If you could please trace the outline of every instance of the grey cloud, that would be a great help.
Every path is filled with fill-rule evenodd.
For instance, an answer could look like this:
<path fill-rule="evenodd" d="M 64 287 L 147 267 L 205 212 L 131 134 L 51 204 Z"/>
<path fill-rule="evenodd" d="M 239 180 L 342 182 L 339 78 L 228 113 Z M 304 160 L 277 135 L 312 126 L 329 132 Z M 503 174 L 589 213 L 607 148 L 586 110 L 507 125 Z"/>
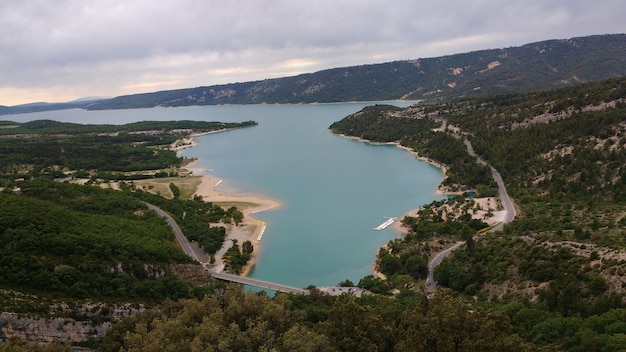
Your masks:
<path fill-rule="evenodd" d="M 26 0 L 0 2 L 0 105 L 26 98 L 22 95 L 33 92 L 44 95 L 64 97 L 70 94 L 93 95 L 95 90 L 104 95 L 129 94 L 131 87 L 162 89 L 256 79 L 317 70 L 337 66 L 436 56 L 486 48 L 519 45 L 539 40 L 596 34 L 623 32 L 626 9 L 621 0 L 568 0 L 509 2 L 494 0 L 444 0 L 436 1 L 394 0 L 320 0 L 316 1 L 264 0 L 217 1 L 187 0 L 157 2 L 146 0 L 77 0 L 49 1 Z"/>

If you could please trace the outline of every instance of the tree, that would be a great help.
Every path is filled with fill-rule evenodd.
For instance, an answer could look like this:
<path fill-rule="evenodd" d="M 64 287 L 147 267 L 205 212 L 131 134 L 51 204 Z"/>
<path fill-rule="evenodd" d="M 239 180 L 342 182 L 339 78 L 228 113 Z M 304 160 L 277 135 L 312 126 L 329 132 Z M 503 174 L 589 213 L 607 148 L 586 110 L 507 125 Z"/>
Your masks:
<path fill-rule="evenodd" d="M 352 295 L 342 295 L 332 306 L 328 320 L 322 323 L 322 329 L 339 351 L 377 351 L 384 350 L 389 341 L 387 339 L 390 335 L 390 327 L 385 325 L 381 319 L 370 311 L 370 308 L 358 305 Z"/>
<path fill-rule="evenodd" d="M 253 251 L 253 246 L 251 242 L 252 241 L 247 240 L 243 242 L 242 247 L 242 252 L 245 254 L 251 254 Z"/>
<path fill-rule="evenodd" d="M 354 287 L 354 283 L 350 280 L 348 279 L 346 279 L 342 281 L 338 284 L 338 286 L 343 287 Z"/>
<path fill-rule="evenodd" d="M 502 313 L 491 313 L 478 309 L 473 309 L 461 299 L 453 297 L 449 290 L 440 289 L 433 299 L 420 306 L 416 306 L 408 309 L 402 318 L 399 329 L 401 334 L 395 347 L 395 351 L 513 351 L 523 351 L 531 349 L 518 336 L 512 333 L 510 324 L 506 315 Z"/>
<path fill-rule="evenodd" d="M 173 195 L 174 200 L 175 199 L 179 199 L 181 192 L 178 186 L 177 187 L 174 183 L 170 183 L 169 186 L 170 189 Z"/>
<path fill-rule="evenodd" d="M 231 215 L 233 220 L 235 223 L 237 225 L 242 222 L 244 218 L 244 214 L 240 211 L 238 210 L 234 210 Z"/>
<path fill-rule="evenodd" d="M 404 271 L 414 279 L 423 278 L 427 277 L 428 269 L 428 263 L 426 259 L 419 255 L 411 255 L 406 261 L 404 267 Z"/>

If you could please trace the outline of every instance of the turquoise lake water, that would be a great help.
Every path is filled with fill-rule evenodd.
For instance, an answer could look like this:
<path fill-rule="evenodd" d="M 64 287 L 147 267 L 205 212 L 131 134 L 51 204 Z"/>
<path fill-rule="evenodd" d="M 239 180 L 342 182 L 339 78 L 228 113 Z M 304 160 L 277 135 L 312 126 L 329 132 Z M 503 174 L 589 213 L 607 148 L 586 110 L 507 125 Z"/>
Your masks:
<path fill-rule="evenodd" d="M 259 126 L 196 137 L 197 146 L 183 151 L 182 156 L 200 158 L 198 166 L 207 169 L 211 176 L 226 179 L 218 188 L 228 192 L 243 194 L 255 193 L 278 199 L 284 204 L 280 209 L 259 213 L 254 216 L 268 223 L 262 242 L 262 249 L 251 277 L 299 287 L 334 285 L 347 278 L 354 282 L 371 273 L 378 248 L 399 235 L 390 228 L 380 231 L 372 230 L 391 216 L 401 216 L 408 211 L 440 198 L 434 191 L 444 175 L 440 169 L 415 159 L 410 153 L 391 145 L 373 145 L 333 135 L 327 129 L 330 124 L 372 103 L 347 103 L 343 104 L 218 106 L 99 111 L 68 110 L 7 116 L 2 119 L 22 122 L 37 119 L 51 119 L 70 122 L 119 124 L 143 120 L 156 120 L 259 121 Z M 393 102 L 401 107 L 407 103 Z"/>

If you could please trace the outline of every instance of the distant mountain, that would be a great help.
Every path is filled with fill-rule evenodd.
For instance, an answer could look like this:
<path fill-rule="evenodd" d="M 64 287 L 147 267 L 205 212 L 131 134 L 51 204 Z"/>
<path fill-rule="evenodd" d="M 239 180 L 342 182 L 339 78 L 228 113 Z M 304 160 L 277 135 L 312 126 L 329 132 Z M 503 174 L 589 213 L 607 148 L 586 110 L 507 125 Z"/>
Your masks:
<path fill-rule="evenodd" d="M 39 102 L 10 106 L 0 106 L 0 115 L 19 114 L 46 111 L 57 110 L 72 109 L 77 108 L 86 109 L 90 105 L 102 99 L 96 98 L 85 98 L 63 103 L 53 103 Z"/>
<path fill-rule="evenodd" d="M 92 104 L 87 109 L 114 109 L 196 105 L 278 103 L 303 103 L 407 99 L 411 100 L 426 99 L 435 100 L 556 88 L 613 77 L 626 75 L 626 34 L 614 34 L 583 37 L 564 40 L 551 40 L 529 44 L 519 47 L 484 50 L 441 57 L 330 69 L 291 77 L 157 92 L 122 96 Z"/>
<path fill-rule="evenodd" d="M 67 103 L 90 103 L 102 100 L 111 99 L 111 97 L 93 96 L 89 96 L 91 97 L 85 97 L 73 100 Z"/>

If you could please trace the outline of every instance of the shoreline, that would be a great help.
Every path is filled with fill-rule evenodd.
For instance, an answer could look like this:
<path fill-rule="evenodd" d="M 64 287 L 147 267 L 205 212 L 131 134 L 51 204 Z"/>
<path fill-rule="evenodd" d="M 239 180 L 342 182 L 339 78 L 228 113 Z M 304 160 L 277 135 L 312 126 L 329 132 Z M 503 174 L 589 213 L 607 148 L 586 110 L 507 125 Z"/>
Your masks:
<path fill-rule="evenodd" d="M 253 215 L 260 212 L 277 209 L 281 207 L 282 203 L 278 200 L 263 196 L 254 194 L 233 194 L 218 190 L 217 187 L 223 182 L 222 178 L 207 175 L 206 169 L 195 167 L 199 160 L 194 160 L 183 167 L 193 175 L 201 178 L 201 182 L 197 187 L 194 196 L 200 196 L 204 201 L 217 204 L 227 208 L 231 206 L 236 206 L 238 210 L 244 214 L 244 219 L 238 225 L 232 224 L 220 224 L 227 229 L 224 245 L 235 240 L 241 245 L 244 241 L 250 241 L 253 246 L 253 251 L 249 260 L 240 274 L 242 276 L 248 276 L 256 264 L 256 260 L 262 248 L 261 240 L 267 227 L 265 222 L 254 217 Z M 218 268 L 224 266 L 222 258 L 216 258 L 213 267 Z"/>
<path fill-rule="evenodd" d="M 224 132 L 234 129 L 232 128 L 224 128 L 222 129 L 216 130 L 198 133 L 193 133 L 186 137 L 177 140 L 170 144 L 170 150 L 176 151 L 177 155 L 181 150 L 194 147 L 197 145 L 194 139 L 196 137 L 211 134 Z"/>
<path fill-rule="evenodd" d="M 224 180 L 207 174 L 207 170 L 197 167 L 197 159 L 182 167 L 192 175 L 201 177 L 201 183 L 197 186 L 194 196 L 200 196 L 204 201 L 235 206 L 244 214 L 244 219 L 239 225 L 229 224 L 223 224 L 227 229 L 225 244 L 236 239 L 239 245 L 247 240 L 253 244 L 253 251 L 247 265 L 242 270 L 241 276 L 248 276 L 256 264 L 256 259 L 262 248 L 261 240 L 267 227 L 266 223 L 254 217 L 256 213 L 280 208 L 283 204 L 278 200 L 254 194 L 238 195 L 220 191 L 215 188 Z M 428 163 L 442 170 L 444 181 L 448 170 L 448 166 L 429 158 L 421 156 L 410 148 L 401 145 L 397 142 L 380 143 L 341 134 L 336 134 L 341 137 L 375 145 L 393 145 L 410 153 L 418 160 Z M 197 146 L 193 138 L 205 134 L 222 132 L 227 130 L 219 130 L 205 133 L 193 134 L 172 144 L 171 148 L 178 152 L 183 149 Z M 398 234 L 403 235 L 407 233 L 401 221 L 397 221 L 390 227 Z M 441 182 L 435 191 L 434 195 L 447 195 L 460 194 L 463 192 L 450 192 L 444 189 Z M 400 219 L 417 213 L 420 208 L 408 210 Z M 223 267 L 222 258 L 215 258 L 214 268 Z M 376 270 L 376 260 L 372 265 L 372 272 L 378 276 L 384 276 Z"/>
<path fill-rule="evenodd" d="M 425 162 L 442 170 L 443 174 L 443 179 L 437 187 L 434 194 L 444 196 L 461 195 L 467 191 L 451 191 L 445 188 L 443 184 L 447 176 L 448 166 L 442 163 L 427 157 L 422 156 L 410 148 L 402 145 L 398 142 L 374 142 L 362 138 L 350 136 L 343 134 L 334 134 L 344 138 L 356 140 L 360 142 L 376 145 L 393 145 L 410 153 L 418 160 Z M 393 231 L 401 236 L 408 234 L 408 229 L 403 225 L 402 221 L 406 216 L 417 217 L 419 212 L 423 208 L 419 207 L 407 211 L 393 223 L 390 227 Z M 496 224 L 501 221 L 506 213 L 502 211 L 496 211 L 491 217 L 482 219 L 490 225 Z M 377 248 L 376 256 L 376 260 L 372 265 L 372 274 L 384 280 L 386 277 L 383 273 L 377 270 L 378 258 L 378 252 L 380 249 L 387 248 L 387 243 Z M 497 206 L 492 203 L 492 197 L 487 198 L 479 198 L 474 200 L 479 202 L 484 209 L 494 208 Z M 472 218 L 481 219 L 475 213 Z"/>
<path fill-rule="evenodd" d="M 443 179 L 437 187 L 435 191 L 435 195 L 456 195 L 463 194 L 465 191 L 452 191 L 446 190 L 442 184 L 445 179 L 446 179 L 448 170 L 448 166 L 442 163 L 427 157 L 422 156 L 410 148 L 402 145 L 398 142 L 375 142 L 365 139 L 358 137 L 350 136 L 343 134 L 336 134 L 331 131 L 334 134 L 343 138 L 355 140 L 360 142 L 367 143 L 373 145 L 393 145 L 399 148 L 404 150 L 413 155 L 416 159 L 427 163 L 433 166 L 442 170 L 443 174 Z M 415 209 L 411 210 L 414 211 Z"/>

